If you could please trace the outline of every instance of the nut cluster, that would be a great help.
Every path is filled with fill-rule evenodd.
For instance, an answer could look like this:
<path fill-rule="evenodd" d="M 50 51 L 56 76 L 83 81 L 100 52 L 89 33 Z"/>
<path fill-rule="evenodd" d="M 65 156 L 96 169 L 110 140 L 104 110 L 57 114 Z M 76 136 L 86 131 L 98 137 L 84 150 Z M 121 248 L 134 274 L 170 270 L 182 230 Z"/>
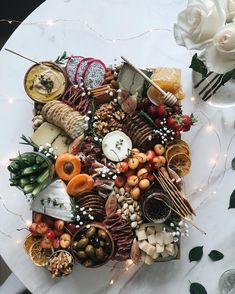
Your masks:
<path fill-rule="evenodd" d="M 117 199 L 118 204 L 118 208 L 117 213 L 121 214 L 123 218 L 127 220 L 130 224 L 132 228 L 138 228 L 141 223 L 143 222 L 141 209 L 138 202 L 134 200 L 133 199 L 130 194 L 131 193 L 125 192 L 125 191 L 123 187 L 119 188 L 118 187 L 114 187 L 114 192 Z"/>
<path fill-rule="evenodd" d="M 57 277 L 61 277 L 69 275 L 72 271 L 73 264 L 73 260 L 71 254 L 68 253 L 63 251 L 60 251 L 55 253 L 48 263 L 48 270 L 51 274 L 53 279 L 54 278 Z"/>
<path fill-rule="evenodd" d="M 35 131 L 38 127 L 40 127 L 41 124 L 45 121 L 42 115 L 38 114 L 40 115 L 35 115 L 32 120 L 32 126 Z"/>
<path fill-rule="evenodd" d="M 112 131 L 117 130 L 122 130 L 122 123 L 125 117 L 125 113 L 120 109 L 116 101 L 111 101 L 111 102 L 103 104 L 95 113 L 95 126 L 94 126 L 96 133 L 102 136 L 103 136 Z"/>

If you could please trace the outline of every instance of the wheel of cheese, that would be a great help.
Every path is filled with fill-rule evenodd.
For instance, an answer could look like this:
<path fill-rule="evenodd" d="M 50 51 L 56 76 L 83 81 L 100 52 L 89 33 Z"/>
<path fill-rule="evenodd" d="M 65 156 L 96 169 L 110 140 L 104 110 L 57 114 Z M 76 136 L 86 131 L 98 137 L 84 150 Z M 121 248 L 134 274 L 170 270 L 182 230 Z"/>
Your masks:
<path fill-rule="evenodd" d="M 87 88 L 93 88 L 101 86 L 103 84 L 105 77 L 106 67 L 104 63 L 100 60 L 96 59 L 89 62 L 88 63 L 83 73 L 83 78 L 84 86 Z"/>
<path fill-rule="evenodd" d="M 79 64 L 81 60 L 83 60 L 84 57 L 80 56 L 70 56 L 67 62 L 66 67 L 65 69 L 69 80 L 71 84 L 75 83 L 75 76 L 78 64 Z"/>
<path fill-rule="evenodd" d="M 84 58 L 78 63 L 75 75 L 75 80 L 78 85 L 80 85 L 82 81 L 82 79 L 83 73 L 88 63 L 94 59 L 95 58 L 88 57 L 90 58 Z"/>

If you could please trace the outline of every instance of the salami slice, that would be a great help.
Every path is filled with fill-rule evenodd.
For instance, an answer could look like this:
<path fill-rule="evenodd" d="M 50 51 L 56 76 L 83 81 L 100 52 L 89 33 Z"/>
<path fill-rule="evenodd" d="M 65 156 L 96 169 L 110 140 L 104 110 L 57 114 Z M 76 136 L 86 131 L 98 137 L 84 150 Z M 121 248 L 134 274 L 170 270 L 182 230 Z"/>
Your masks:
<path fill-rule="evenodd" d="M 103 62 L 97 59 L 96 59 L 89 62 L 86 67 L 83 74 L 83 78 L 84 84 L 86 88 L 91 88 L 91 89 L 102 85 L 104 81 L 105 77 L 106 67 Z"/>
<path fill-rule="evenodd" d="M 89 62 L 93 60 L 95 58 L 83 58 L 79 63 L 77 66 L 75 77 L 75 81 L 79 86 L 82 81 L 82 77 L 84 70 Z"/>
<path fill-rule="evenodd" d="M 80 56 L 70 56 L 68 60 L 66 66 L 66 72 L 69 80 L 73 85 L 75 82 L 75 75 L 76 73 L 77 67 L 81 60 L 83 60 L 84 57 Z"/>

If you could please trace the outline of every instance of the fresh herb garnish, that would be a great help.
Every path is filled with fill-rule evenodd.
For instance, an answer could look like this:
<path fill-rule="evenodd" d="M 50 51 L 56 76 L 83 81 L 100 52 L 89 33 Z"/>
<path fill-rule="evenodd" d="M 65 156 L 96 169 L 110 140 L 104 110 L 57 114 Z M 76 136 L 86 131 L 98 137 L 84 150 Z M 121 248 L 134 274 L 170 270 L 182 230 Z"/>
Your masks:
<path fill-rule="evenodd" d="M 115 148 L 119 150 L 120 152 L 121 149 L 122 144 L 123 146 L 123 141 L 125 140 L 121 139 L 118 139 L 120 140 L 116 141 Z"/>
<path fill-rule="evenodd" d="M 56 60 L 55 59 L 55 63 L 60 64 L 64 64 L 67 59 L 68 59 L 67 53 L 65 50 L 62 55 L 58 56 Z"/>
<path fill-rule="evenodd" d="M 46 90 L 49 94 L 52 91 L 54 84 L 52 80 L 44 75 L 40 75 L 39 78 L 39 80 L 41 84 Z"/>
<path fill-rule="evenodd" d="M 43 207 L 44 205 L 45 207 L 46 202 L 49 206 L 51 203 L 53 207 L 57 207 L 62 208 L 64 207 L 64 204 L 62 203 L 57 202 L 57 201 L 56 199 L 52 199 L 49 197 L 46 199 L 41 199 L 40 201 Z"/>

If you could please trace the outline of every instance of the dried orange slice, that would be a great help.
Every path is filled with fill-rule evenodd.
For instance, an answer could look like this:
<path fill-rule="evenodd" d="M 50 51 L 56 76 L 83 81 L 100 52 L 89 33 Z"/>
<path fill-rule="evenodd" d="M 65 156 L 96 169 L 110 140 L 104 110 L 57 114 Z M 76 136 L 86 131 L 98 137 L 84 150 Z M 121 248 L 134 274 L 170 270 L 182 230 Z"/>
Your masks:
<path fill-rule="evenodd" d="M 188 144 L 188 143 L 181 139 L 175 139 L 175 140 L 168 142 L 168 145 L 167 143 L 166 148 L 168 148 L 173 145 L 177 145 L 175 144 L 179 145 L 182 145 L 188 148 L 189 150 L 190 148 Z"/>
<path fill-rule="evenodd" d="M 185 145 L 175 144 L 173 145 L 172 145 L 168 148 L 167 149 L 165 155 L 165 157 L 167 161 L 174 155 L 180 153 L 184 153 L 190 156 L 190 152 L 188 148 Z"/>
<path fill-rule="evenodd" d="M 172 169 L 181 177 L 182 177 L 188 174 L 190 170 L 191 166 L 191 160 L 189 156 L 187 154 L 183 153 L 178 153 L 174 155 L 168 160 L 167 167 Z"/>
<path fill-rule="evenodd" d="M 33 263 L 38 266 L 46 266 L 50 257 L 53 252 L 53 250 L 51 249 L 45 249 L 41 248 L 40 241 L 36 241 L 30 248 L 29 250 L 29 254 Z"/>
<path fill-rule="evenodd" d="M 30 235 L 27 235 L 24 241 L 24 242 L 23 246 L 27 253 L 28 255 L 29 253 L 30 248 L 37 240 L 32 234 L 28 234 Z"/>

